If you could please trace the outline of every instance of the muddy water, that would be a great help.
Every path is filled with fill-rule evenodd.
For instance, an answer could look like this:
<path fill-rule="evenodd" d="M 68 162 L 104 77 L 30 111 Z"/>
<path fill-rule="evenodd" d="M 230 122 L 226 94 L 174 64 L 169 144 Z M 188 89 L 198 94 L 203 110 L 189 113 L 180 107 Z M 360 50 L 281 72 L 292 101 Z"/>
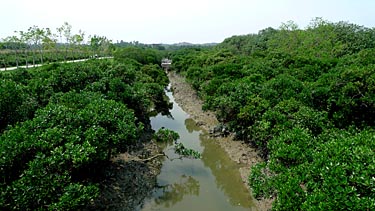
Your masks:
<path fill-rule="evenodd" d="M 175 210 L 180 211 L 198 211 L 202 210 L 209 211 L 227 211 L 256 210 L 253 200 L 248 191 L 243 184 L 238 170 L 239 166 L 230 159 L 221 147 L 214 143 L 215 140 L 211 139 L 208 134 L 204 133 L 188 115 L 178 105 L 175 101 L 171 92 L 166 92 L 173 105 L 170 116 L 165 116 L 159 115 L 151 119 L 153 129 L 157 130 L 162 127 L 170 129 L 179 133 L 180 137 L 178 141 L 183 143 L 187 147 L 199 151 L 202 155 L 202 159 L 194 159 L 182 158 L 173 151 L 173 143 L 166 143 L 162 146 L 168 157 L 164 159 L 161 173 L 157 179 L 158 186 L 150 198 L 146 200 L 144 204 L 139 210 L 144 211 L 158 210 L 159 211 Z"/>

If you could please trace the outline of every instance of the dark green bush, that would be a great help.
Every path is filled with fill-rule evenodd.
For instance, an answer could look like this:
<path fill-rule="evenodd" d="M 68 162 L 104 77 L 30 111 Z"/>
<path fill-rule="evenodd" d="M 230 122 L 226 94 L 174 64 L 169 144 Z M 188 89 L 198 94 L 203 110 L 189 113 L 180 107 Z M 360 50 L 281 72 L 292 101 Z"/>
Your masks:
<path fill-rule="evenodd" d="M 192 50 L 185 50 L 174 53 L 175 69 L 185 75 L 204 101 L 203 108 L 215 111 L 218 119 L 234 133 L 236 138 L 244 140 L 258 149 L 265 162 L 253 168 L 249 180 L 256 197 L 276 197 L 273 210 L 374 210 L 374 179 L 373 153 L 373 130 L 375 113 L 374 43 L 375 30 L 344 22 L 332 23 L 316 17 L 305 30 L 300 29 L 292 22 L 284 24 L 278 29 L 267 28 L 258 33 L 227 38 L 224 42 L 213 48 L 202 51 Z"/>
<path fill-rule="evenodd" d="M 168 105 L 164 92 L 166 82 L 163 70 L 151 67 L 150 71 L 141 71 L 139 66 L 127 63 L 121 63 L 101 60 L 78 63 L 49 65 L 23 72 L 5 72 L 1 77 L 0 91 L 1 121 L 2 125 L 0 137 L 0 190 L 0 210 L 80 210 L 86 206 L 99 195 L 97 180 L 113 155 L 120 152 L 124 152 L 138 144 L 140 135 L 150 129 L 149 118 L 149 112 L 154 107 Z M 159 77 L 154 80 L 151 76 L 156 73 Z"/>
<path fill-rule="evenodd" d="M 8 79 L 0 80 L 0 132 L 4 130 L 8 125 L 12 125 L 18 122 L 24 121 L 32 117 L 35 110 L 37 106 L 37 103 L 34 97 L 28 92 L 27 88 L 23 85 Z"/>
<path fill-rule="evenodd" d="M 96 171 L 87 167 L 94 163 L 99 164 L 110 159 L 112 154 L 126 150 L 126 146 L 129 146 L 136 141 L 142 128 L 135 125 L 135 118 L 133 112 L 127 109 L 123 104 L 108 100 L 93 97 L 88 93 L 83 94 L 69 93 L 62 96 L 58 104 L 51 103 L 45 108 L 38 111 L 35 118 L 9 130 L 1 136 L 3 150 L 11 151 L 12 153 L 3 154 L 1 161 L 3 175 L 2 179 L 8 187 L 6 204 L 17 203 L 17 209 L 32 209 L 41 208 L 58 202 L 60 196 L 68 197 L 68 191 L 72 191 L 70 186 L 79 184 L 73 181 L 80 181 L 89 186 L 80 188 L 84 192 L 93 190 L 86 178 L 75 174 L 83 169 L 89 172 Z M 95 195 L 88 197 L 77 193 L 77 205 L 86 205 Z M 25 196 L 24 189 L 29 190 Z M 71 98 L 73 102 L 66 101 Z M 68 203 L 63 201 L 60 203 Z"/>

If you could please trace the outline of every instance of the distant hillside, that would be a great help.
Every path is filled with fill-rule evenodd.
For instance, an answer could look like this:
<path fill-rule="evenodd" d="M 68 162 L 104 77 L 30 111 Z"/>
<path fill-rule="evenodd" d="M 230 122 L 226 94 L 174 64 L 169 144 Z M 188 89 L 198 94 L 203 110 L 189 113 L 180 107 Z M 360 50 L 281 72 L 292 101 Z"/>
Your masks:
<path fill-rule="evenodd" d="M 218 44 L 219 43 L 208 43 L 200 44 L 196 44 L 185 42 L 182 42 L 173 44 L 168 44 L 166 45 L 179 46 L 214 46 Z"/>
<path fill-rule="evenodd" d="M 182 42 L 171 44 L 157 43 L 151 44 L 147 44 L 141 43 L 137 41 L 127 42 L 125 42 L 121 40 L 122 41 L 114 44 L 119 47 L 135 46 L 142 47 L 146 47 L 155 48 L 160 50 L 171 49 L 177 49 L 185 47 L 209 47 L 218 45 L 220 43 L 211 43 L 195 44 L 187 42 Z"/>

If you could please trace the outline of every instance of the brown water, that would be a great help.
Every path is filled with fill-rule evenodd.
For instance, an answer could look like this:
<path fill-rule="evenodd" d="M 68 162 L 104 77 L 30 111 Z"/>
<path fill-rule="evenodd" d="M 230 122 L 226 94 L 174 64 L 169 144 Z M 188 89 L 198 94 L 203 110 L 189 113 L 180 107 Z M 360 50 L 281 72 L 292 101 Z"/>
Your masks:
<path fill-rule="evenodd" d="M 166 143 L 162 146 L 169 159 L 165 158 L 161 172 L 157 179 L 158 186 L 150 198 L 146 199 L 144 205 L 138 209 L 144 211 L 156 210 L 161 211 L 173 210 L 180 211 L 226 211 L 256 210 L 253 200 L 248 190 L 244 187 L 238 170 L 239 165 L 235 163 L 229 158 L 224 150 L 200 128 L 196 124 L 178 105 L 174 100 L 171 92 L 166 92 L 172 103 L 174 108 L 170 111 L 172 116 L 165 116 L 159 115 L 151 119 L 153 129 L 157 130 L 163 127 L 173 130 L 179 133 L 180 139 L 177 141 L 182 143 L 187 147 L 199 151 L 202 155 L 202 159 L 191 159 L 185 158 L 179 159 L 180 156 L 174 153 L 173 147 L 173 143 L 168 144 Z"/>

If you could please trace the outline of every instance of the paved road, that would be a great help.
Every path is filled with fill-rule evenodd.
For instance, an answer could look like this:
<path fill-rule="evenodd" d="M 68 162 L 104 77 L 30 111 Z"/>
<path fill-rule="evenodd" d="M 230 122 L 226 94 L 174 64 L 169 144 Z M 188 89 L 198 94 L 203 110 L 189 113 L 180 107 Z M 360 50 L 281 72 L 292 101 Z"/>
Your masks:
<path fill-rule="evenodd" d="M 66 63 L 79 62 L 86 61 L 90 59 L 80 59 L 78 60 L 71 60 L 66 62 Z M 8 67 L 6 68 L 0 68 L 0 71 L 10 70 L 14 70 L 17 69 L 17 67 Z M 31 65 L 28 66 L 28 68 L 39 67 L 39 66 L 46 65 L 44 64 L 36 64 L 35 66 L 31 64 Z M 109 59 L 114 57 L 99 57 L 101 58 L 96 58 L 99 59 Z M 18 68 L 27 68 L 26 66 L 19 66 Z M 59 63 L 65 63 L 63 62 L 65 61 L 61 62 Z"/>

